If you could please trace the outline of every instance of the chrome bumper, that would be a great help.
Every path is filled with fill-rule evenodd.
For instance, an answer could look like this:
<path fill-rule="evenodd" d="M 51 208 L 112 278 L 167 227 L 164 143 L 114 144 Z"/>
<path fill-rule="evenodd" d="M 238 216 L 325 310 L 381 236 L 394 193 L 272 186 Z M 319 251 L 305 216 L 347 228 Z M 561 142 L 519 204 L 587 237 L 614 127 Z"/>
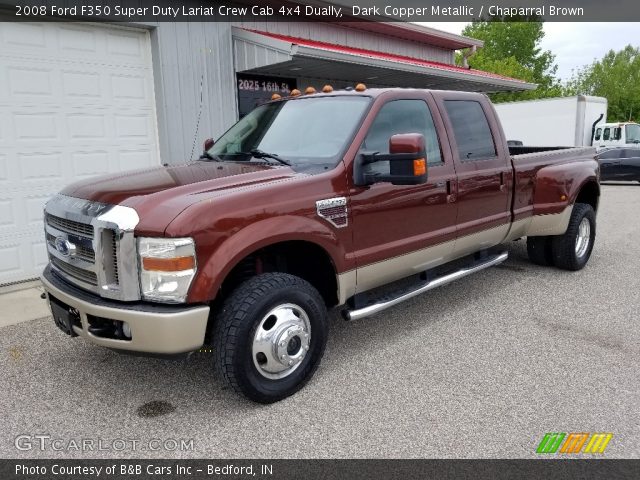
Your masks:
<path fill-rule="evenodd" d="M 60 279 L 48 265 L 41 278 L 42 282 L 48 297 L 52 297 L 78 311 L 81 325 L 72 327 L 76 334 L 95 344 L 113 349 L 162 354 L 175 354 L 193 351 L 203 346 L 210 308 L 206 306 L 191 307 L 187 306 L 171 306 L 144 304 L 139 302 L 128 304 L 106 300 L 72 286 Z M 107 338 L 92 334 L 89 330 L 89 317 L 107 320 L 114 320 L 128 323 L 131 330 L 131 340 Z"/>

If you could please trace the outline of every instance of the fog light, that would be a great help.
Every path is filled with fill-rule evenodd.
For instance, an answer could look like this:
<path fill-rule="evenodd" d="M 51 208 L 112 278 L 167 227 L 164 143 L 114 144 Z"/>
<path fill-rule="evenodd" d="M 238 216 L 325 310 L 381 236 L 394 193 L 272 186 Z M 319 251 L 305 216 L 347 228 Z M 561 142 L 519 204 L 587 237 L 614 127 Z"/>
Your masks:
<path fill-rule="evenodd" d="M 128 339 L 131 339 L 131 330 L 129 325 L 127 322 L 123 322 L 122 327 L 122 332 L 124 336 Z"/>

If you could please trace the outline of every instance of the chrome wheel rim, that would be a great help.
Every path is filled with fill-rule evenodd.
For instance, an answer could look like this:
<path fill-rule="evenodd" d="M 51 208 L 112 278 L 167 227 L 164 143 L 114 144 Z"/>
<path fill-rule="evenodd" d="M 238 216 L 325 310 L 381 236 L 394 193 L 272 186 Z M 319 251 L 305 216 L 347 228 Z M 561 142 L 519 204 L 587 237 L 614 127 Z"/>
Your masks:
<path fill-rule="evenodd" d="M 580 223 L 578 229 L 578 233 L 576 238 L 575 247 L 576 256 L 579 258 L 583 257 L 586 253 L 590 242 L 590 231 L 591 229 L 589 220 L 585 216 Z"/>
<path fill-rule="evenodd" d="M 252 358 L 257 371 L 267 379 L 278 379 L 285 378 L 296 370 L 301 364 L 308 352 L 311 338 L 311 330 L 309 318 L 305 311 L 298 304 L 286 303 L 277 306 L 268 312 L 261 320 L 256 329 L 252 344 Z"/>

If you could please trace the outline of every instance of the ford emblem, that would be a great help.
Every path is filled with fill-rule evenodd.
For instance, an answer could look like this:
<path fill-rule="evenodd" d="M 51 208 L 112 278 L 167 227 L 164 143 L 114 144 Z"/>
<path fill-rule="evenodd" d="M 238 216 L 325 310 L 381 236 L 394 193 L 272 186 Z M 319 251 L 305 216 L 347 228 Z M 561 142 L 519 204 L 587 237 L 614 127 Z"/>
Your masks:
<path fill-rule="evenodd" d="M 76 245 L 68 241 L 66 238 L 60 236 L 55 239 L 54 245 L 57 251 L 62 255 L 66 257 L 70 257 L 74 256 L 76 249 Z"/>

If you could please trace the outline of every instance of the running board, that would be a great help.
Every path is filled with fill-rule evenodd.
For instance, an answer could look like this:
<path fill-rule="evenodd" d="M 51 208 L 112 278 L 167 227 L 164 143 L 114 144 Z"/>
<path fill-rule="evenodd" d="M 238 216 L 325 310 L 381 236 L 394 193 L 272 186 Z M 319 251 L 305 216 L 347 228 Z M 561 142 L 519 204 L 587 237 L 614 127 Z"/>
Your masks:
<path fill-rule="evenodd" d="M 431 280 L 415 289 L 409 291 L 389 300 L 378 302 L 359 309 L 345 310 L 342 312 L 344 319 L 348 321 L 357 320 L 376 314 L 409 299 L 428 291 L 447 284 L 464 277 L 503 262 L 508 258 L 508 252 L 503 252 L 485 258 L 459 270 Z"/>

